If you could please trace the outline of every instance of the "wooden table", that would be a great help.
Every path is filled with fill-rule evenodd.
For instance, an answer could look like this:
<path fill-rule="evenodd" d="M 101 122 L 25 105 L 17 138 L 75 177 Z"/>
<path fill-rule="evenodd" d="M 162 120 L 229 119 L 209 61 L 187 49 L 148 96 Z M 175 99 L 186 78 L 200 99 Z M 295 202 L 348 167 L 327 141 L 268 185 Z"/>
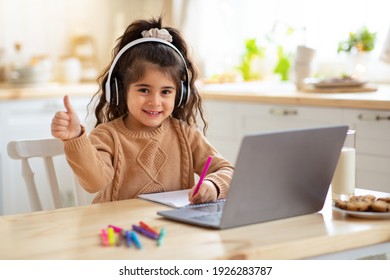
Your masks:
<path fill-rule="evenodd" d="M 167 209 L 168 207 L 139 199 L 135 199 L 77 207 L 0 217 L 0 259 L 140 259 L 144 260 L 153 259 L 267 259 L 300 259 L 390 241 L 390 220 L 375 220 L 354 218 L 332 211 L 331 202 L 329 196 L 323 210 L 318 213 L 224 230 L 205 229 L 170 221 L 157 215 L 155 211 Z M 101 245 L 100 230 L 111 224 L 127 229 L 141 220 L 156 228 L 165 227 L 167 234 L 162 246 L 157 246 L 155 241 L 140 236 L 143 246 L 141 250 L 124 246 L 105 247 Z"/>

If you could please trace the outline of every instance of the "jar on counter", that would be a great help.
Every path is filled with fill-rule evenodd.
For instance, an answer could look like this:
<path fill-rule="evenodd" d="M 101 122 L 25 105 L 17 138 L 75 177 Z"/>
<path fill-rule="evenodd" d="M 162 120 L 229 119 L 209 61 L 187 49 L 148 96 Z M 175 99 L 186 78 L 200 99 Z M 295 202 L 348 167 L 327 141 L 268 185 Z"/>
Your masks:
<path fill-rule="evenodd" d="M 7 62 L 5 70 L 5 80 L 13 84 L 27 84 L 44 83 L 49 82 L 52 78 L 52 60 L 46 55 L 42 55 L 28 56 L 23 52 L 22 45 L 16 42 L 15 47 L 14 54 Z"/>
<path fill-rule="evenodd" d="M 59 82 L 66 83 L 76 83 L 80 82 L 82 75 L 82 66 L 80 61 L 78 58 L 71 56 L 63 56 L 65 57 L 61 57 L 58 63 L 57 68 L 57 78 Z"/>

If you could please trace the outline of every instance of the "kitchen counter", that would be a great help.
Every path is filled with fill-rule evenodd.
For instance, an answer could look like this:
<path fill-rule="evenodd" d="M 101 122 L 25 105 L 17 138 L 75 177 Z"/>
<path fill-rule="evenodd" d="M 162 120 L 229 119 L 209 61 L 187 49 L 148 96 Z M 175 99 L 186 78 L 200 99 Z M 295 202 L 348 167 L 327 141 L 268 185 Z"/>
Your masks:
<path fill-rule="evenodd" d="M 53 83 L 41 84 L 19 85 L 15 85 L 3 83 L 4 84 L 0 84 L 0 101 L 9 100 L 41 99 L 44 98 L 61 97 L 67 94 L 74 96 L 92 96 L 96 93 L 98 89 L 98 85 L 95 83 L 87 83 L 67 84 Z"/>
<path fill-rule="evenodd" d="M 346 93 L 322 93 L 297 91 L 293 83 L 249 82 L 243 83 L 209 84 L 199 84 L 198 87 L 200 93 L 205 100 L 217 100 L 259 103 L 284 104 L 348 108 L 356 108 L 380 110 L 390 110 L 390 84 L 382 85 L 376 85 L 377 91 L 368 92 Z M 98 89 L 98 85 L 94 83 L 64 84 L 55 83 L 19 86 L 4 84 L 0 84 L 0 100 L 36 99 L 63 96 L 66 94 L 81 96 L 92 96 Z"/>
<path fill-rule="evenodd" d="M 381 110 L 390 110 L 390 84 L 376 85 L 377 91 L 349 93 L 337 92 L 332 93 L 308 92 L 297 91 L 294 84 L 290 83 L 254 82 L 246 82 L 244 83 L 208 84 L 199 84 L 198 88 L 204 100 L 236 101 L 241 102 L 282 104 L 295 105 L 322 106 L 326 107 L 355 108 Z"/>

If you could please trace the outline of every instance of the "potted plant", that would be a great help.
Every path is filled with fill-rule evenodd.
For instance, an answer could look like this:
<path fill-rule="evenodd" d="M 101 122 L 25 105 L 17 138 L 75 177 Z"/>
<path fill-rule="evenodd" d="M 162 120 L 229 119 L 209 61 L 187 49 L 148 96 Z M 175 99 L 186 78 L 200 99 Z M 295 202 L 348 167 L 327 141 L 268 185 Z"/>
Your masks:
<path fill-rule="evenodd" d="M 367 79 L 367 75 L 370 56 L 370 52 L 375 48 L 376 36 L 376 32 L 372 32 L 368 30 L 368 28 L 364 26 L 355 32 L 350 32 L 347 39 L 339 42 L 337 52 L 340 53 L 346 53 L 349 64 L 349 69 L 347 71 L 350 76 L 354 78 L 361 79 Z"/>
<path fill-rule="evenodd" d="M 370 32 L 367 27 L 362 27 L 356 32 L 350 32 L 348 38 L 345 40 L 339 42 L 337 51 L 338 53 L 343 52 L 349 53 L 358 52 L 368 52 L 372 51 L 375 47 L 376 37 L 377 34 L 374 32 Z"/>

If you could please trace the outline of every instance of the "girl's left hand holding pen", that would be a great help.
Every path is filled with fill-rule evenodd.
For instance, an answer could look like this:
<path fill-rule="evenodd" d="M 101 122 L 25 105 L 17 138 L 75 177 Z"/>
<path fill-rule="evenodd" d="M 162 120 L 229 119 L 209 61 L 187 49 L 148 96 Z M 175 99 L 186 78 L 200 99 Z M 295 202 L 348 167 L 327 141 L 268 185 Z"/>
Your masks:
<path fill-rule="evenodd" d="M 189 193 L 189 200 L 191 204 L 195 204 L 211 202 L 217 200 L 217 194 L 218 196 L 217 190 L 215 186 L 212 182 L 207 180 L 203 180 L 202 184 L 200 185 L 198 190 L 196 194 L 194 196 L 193 194 L 196 188 L 196 186 L 193 187 Z"/>

